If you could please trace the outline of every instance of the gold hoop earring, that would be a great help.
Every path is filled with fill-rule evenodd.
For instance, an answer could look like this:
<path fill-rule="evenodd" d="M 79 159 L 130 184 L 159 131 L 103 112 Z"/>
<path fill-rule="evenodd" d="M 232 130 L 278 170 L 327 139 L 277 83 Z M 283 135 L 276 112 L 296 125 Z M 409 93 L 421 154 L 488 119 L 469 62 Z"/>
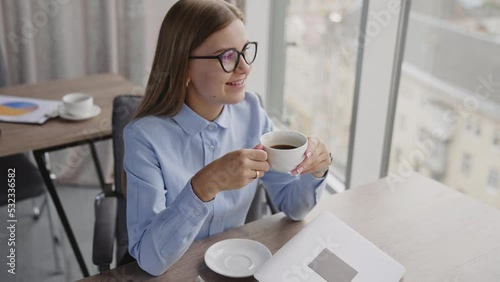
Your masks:
<path fill-rule="evenodd" d="M 189 85 L 189 81 L 190 83 L 189 79 L 186 83 L 186 89 Z"/>

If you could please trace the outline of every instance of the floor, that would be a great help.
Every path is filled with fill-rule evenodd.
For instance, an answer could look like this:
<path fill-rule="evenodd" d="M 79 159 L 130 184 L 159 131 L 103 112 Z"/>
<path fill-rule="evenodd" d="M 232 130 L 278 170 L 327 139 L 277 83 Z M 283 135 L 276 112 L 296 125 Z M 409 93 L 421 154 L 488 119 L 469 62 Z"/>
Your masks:
<path fill-rule="evenodd" d="M 50 209 L 44 208 L 38 220 L 33 220 L 33 205 L 39 205 L 45 200 L 41 197 L 34 201 L 28 200 L 16 203 L 16 214 L 17 220 L 15 234 L 15 275 L 9 273 L 7 263 L 9 252 L 8 240 L 10 233 L 7 229 L 7 207 L 0 207 L 0 221 L 5 227 L 0 229 L 0 255 L 2 259 L 0 266 L 0 281 L 36 281 L 44 282 L 75 281 L 83 278 L 80 270 L 56 212 L 50 197 L 48 201 Z M 97 273 L 97 269 L 92 263 L 91 254 L 92 248 L 94 217 L 94 198 L 102 190 L 98 187 L 84 186 L 57 186 L 57 190 L 81 250 L 88 269 L 91 274 Z M 49 213 L 55 230 L 56 243 L 51 239 Z"/>

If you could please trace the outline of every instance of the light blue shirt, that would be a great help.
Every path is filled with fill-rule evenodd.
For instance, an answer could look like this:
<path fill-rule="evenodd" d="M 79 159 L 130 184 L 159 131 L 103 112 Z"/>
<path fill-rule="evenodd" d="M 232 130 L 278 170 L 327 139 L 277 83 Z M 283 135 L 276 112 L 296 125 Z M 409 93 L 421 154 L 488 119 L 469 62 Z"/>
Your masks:
<path fill-rule="evenodd" d="M 260 106 L 257 95 L 247 92 L 244 100 L 238 104 L 226 105 L 217 119 L 210 123 L 184 104 L 179 113 L 173 117 L 148 116 L 133 121 L 124 130 L 125 153 L 124 158 L 124 168 L 127 174 L 127 220 L 130 254 L 135 258 L 142 269 L 153 275 L 161 275 L 182 256 L 194 240 L 205 238 L 243 224 L 257 187 L 257 179 L 241 189 L 219 192 L 213 201 L 203 202 L 194 194 L 191 185 L 191 179 L 200 169 L 229 152 L 246 148 L 253 148 L 257 145 L 262 134 L 272 130 L 272 122 Z M 318 179 L 310 174 L 295 176 L 289 174 L 270 171 L 261 178 L 277 208 L 293 220 L 301 220 L 316 204 L 325 185 L 324 179 Z"/>

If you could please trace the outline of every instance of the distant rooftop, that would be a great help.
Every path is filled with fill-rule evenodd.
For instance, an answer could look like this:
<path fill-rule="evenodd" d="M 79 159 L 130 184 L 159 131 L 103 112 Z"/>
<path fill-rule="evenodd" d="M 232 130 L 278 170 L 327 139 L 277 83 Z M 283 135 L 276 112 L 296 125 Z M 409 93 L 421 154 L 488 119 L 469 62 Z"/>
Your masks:
<path fill-rule="evenodd" d="M 477 32 L 469 31 L 452 22 L 433 18 L 416 13 L 411 13 L 405 51 L 405 61 L 420 70 L 425 72 L 443 82 L 465 90 L 473 94 L 480 89 L 481 93 L 487 93 L 492 102 L 500 105 L 500 36 L 493 36 Z M 490 85 L 482 85 L 486 81 L 491 81 Z"/>

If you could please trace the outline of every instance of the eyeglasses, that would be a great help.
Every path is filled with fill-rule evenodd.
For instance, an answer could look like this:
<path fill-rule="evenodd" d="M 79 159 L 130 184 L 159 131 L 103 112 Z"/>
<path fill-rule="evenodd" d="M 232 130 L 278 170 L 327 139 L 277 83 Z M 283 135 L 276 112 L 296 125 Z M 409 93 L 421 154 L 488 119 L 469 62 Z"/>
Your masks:
<path fill-rule="evenodd" d="M 244 46 L 241 52 L 235 49 L 229 49 L 223 52 L 217 56 L 190 56 L 189 59 L 218 59 L 222 67 L 225 72 L 230 73 L 234 71 L 239 64 L 240 54 L 248 65 L 253 63 L 256 57 L 257 51 L 257 42 L 247 42 Z"/>

